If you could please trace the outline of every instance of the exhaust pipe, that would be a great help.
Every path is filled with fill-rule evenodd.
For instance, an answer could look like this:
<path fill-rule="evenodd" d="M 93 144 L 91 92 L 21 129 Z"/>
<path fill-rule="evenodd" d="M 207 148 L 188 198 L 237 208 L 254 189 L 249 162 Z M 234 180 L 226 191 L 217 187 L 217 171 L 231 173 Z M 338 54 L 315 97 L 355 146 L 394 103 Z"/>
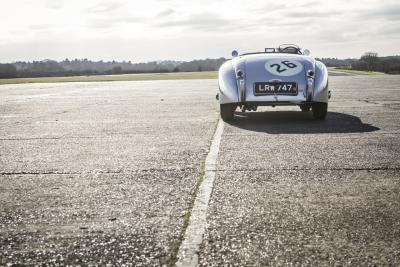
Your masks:
<path fill-rule="evenodd" d="M 241 105 L 241 110 L 242 112 L 249 111 L 257 111 L 258 106 L 254 105 L 243 105 L 242 107 Z"/>

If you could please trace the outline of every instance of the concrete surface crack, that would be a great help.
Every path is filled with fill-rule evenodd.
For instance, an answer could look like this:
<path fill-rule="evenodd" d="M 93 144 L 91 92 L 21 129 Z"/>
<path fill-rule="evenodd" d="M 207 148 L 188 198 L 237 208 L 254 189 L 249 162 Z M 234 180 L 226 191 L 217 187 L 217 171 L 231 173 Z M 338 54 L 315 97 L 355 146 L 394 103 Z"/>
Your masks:
<path fill-rule="evenodd" d="M 177 258 L 176 266 L 182 266 L 189 267 L 198 265 L 198 255 L 200 247 L 207 224 L 206 218 L 208 206 L 214 183 L 216 172 L 216 163 L 218 156 L 221 139 L 223 131 L 224 124 L 222 120 L 219 120 L 217 128 L 214 135 L 210 149 L 205 161 L 204 171 L 204 175 L 199 186 L 186 230 L 184 234 L 184 238 L 179 248 Z"/>
<path fill-rule="evenodd" d="M 361 100 L 367 103 L 369 103 L 379 105 L 380 103 L 374 101 L 368 100 Z"/>
<path fill-rule="evenodd" d="M 152 168 L 148 169 L 126 170 L 98 170 L 76 171 L 22 171 L 18 171 L 0 172 L 0 175 L 53 175 L 51 174 L 60 175 L 79 175 L 102 174 L 135 174 L 139 173 L 148 172 L 152 173 L 159 172 L 163 173 L 170 172 L 177 172 L 194 171 L 197 169 L 193 167 L 184 167 L 186 168 L 181 168 L 163 169 L 165 168 L 158 169 Z"/>
<path fill-rule="evenodd" d="M 70 139 L 93 139 L 97 137 L 84 136 L 78 137 L 70 136 L 72 137 L 41 137 L 23 138 L 0 138 L 0 141 L 24 141 L 41 140 L 53 140 Z"/>
<path fill-rule="evenodd" d="M 364 167 L 356 168 L 358 167 L 350 168 L 342 167 L 344 168 L 281 168 L 263 169 L 265 168 L 257 169 L 252 168 L 236 169 L 219 169 L 214 171 L 217 172 L 262 172 L 281 171 L 373 171 L 396 170 L 400 170 L 400 167 Z"/>
<path fill-rule="evenodd" d="M 32 171 L 28 171 L 24 172 L 0 172 L 0 175 L 50 175 L 54 174 L 59 175 L 73 175 L 84 174 L 81 172 L 67 172 L 49 171 L 37 171 L 39 172 Z"/>

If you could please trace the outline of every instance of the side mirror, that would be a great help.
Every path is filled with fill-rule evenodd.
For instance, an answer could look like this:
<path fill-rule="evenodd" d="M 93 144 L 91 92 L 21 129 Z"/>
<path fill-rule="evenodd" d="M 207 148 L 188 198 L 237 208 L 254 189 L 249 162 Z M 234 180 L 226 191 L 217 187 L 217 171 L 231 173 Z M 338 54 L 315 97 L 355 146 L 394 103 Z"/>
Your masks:
<path fill-rule="evenodd" d="M 233 50 L 232 53 L 232 57 L 237 57 L 239 54 L 237 50 Z"/>
<path fill-rule="evenodd" d="M 303 51 L 303 55 L 308 56 L 311 54 L 311 53 L 309 49 L 306 49 Z"/>

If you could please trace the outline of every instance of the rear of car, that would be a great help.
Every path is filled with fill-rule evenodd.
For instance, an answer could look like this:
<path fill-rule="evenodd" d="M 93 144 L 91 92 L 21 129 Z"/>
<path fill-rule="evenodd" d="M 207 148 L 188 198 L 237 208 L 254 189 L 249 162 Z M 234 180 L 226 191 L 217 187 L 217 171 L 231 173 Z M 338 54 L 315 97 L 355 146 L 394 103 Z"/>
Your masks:
<path fill-rule="evenodd" d="M 222 65 L 219 71 L 219 97 L 222 119 L 229 120 L 233 118 L 233 114 L 237 107 L 240 107 L 243 112 L 247 110 L 256 110 L 258 106 L 295 105 L 299 105 L 302 111 L 308 111 L 312 107 L 313 114 L 316 119 L 324 119 L 326 115 L 329 96 L 328 87 L 328 74 L 325 65 L 321 62 L 317 61 L 312 57 L 300 54 L 282 53 L 254 53 L 235 57 Z"/>

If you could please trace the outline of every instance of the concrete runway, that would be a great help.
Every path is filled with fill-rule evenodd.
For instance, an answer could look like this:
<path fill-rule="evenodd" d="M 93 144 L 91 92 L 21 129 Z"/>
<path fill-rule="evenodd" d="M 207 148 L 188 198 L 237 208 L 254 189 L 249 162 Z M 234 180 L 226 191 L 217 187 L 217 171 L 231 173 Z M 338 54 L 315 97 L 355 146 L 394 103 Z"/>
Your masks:
<path fill-rule="evenodd" d="M 174 266 L 187 227 L 204 171 L 204 164 L 219 119 L 218 104 L 215 98 L 217 80 L 165 81 L 45 84 L 0 85 L 0 265 L 69 265 Z M 375 76 L 332 76 L 329 81 L 332 94 L 327 120 L 313 121 L 311 113 L 302 113 L 298 107 L 263 108 L 257 112 L 237 113 L 234 122 L 224 125 L 216 163 L 215 178 L 206 214 L 207 222 L 198 252 L 198 265 L 205 266 L 330 266 L 400 265 L 400 76 L 379 75 Z"/>

